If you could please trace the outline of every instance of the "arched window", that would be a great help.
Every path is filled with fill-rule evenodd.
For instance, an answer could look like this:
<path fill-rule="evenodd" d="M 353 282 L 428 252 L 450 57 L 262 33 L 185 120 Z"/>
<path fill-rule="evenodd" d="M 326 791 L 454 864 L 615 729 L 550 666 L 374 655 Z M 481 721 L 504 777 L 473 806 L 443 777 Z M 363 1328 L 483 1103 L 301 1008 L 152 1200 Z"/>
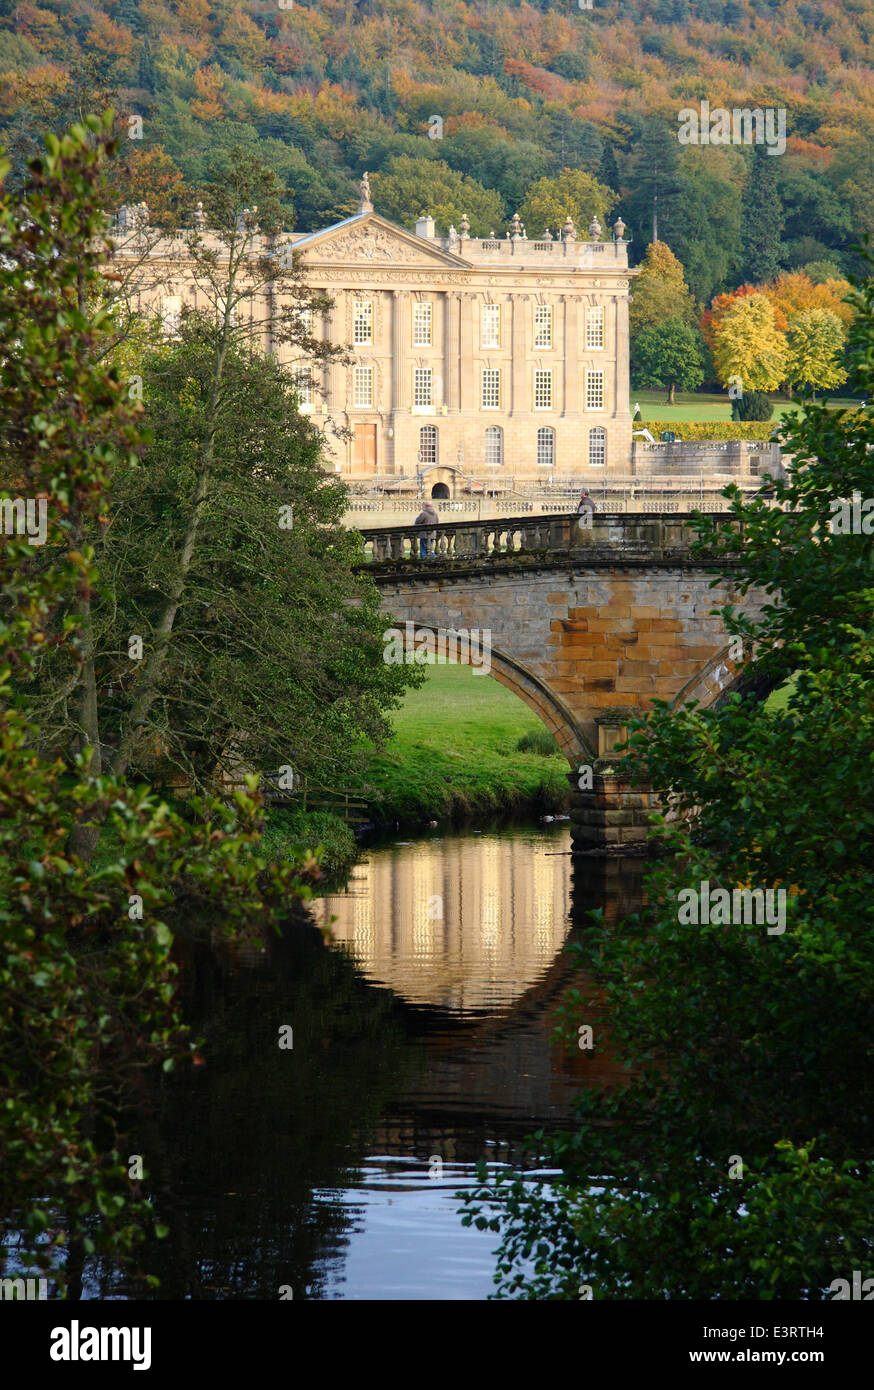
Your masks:
<path fill-rule="evenodd" d="M 589 430 L 589 467 L 604 466 L 606 461 L 606 430 L 602 427 L 595 427 Z"/>
<path fill-rule="evenodd" d="M 438 432 L 436 426 L 428 425 L 421 428 L 419 432 L 420 439 L 419 454 L 421 466 L 435 465 L 438 461 Z"/>
<path fill-rule="evenodd" d="M 503 430 L 499 427 L 493 426 L 487 428 L 485 432 L 485 462 L 487 467 L 499 466 L 503 465 Z"/>
<path fill-rule="evenodd" d="M 555 434 L 552 428 L 545 427 L 537 430 L 537 464 L 541 466 L 554 467 L 555 457 Z"/>

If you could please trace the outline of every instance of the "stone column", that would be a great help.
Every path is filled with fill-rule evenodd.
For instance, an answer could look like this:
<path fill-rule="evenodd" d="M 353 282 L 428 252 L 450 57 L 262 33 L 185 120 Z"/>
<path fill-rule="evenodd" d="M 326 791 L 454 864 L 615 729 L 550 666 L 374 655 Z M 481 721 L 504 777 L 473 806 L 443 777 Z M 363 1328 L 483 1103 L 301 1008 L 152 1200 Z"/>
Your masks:
<path fill-rule="evenodd" d="M 347 406 L 346 389 L 348 368 L 336 362 L 330 362 L 326 369 L 327 406 L 330 415 L 336 419 L 345 411 Z M 338 289 L 330 292 L 334 304 L 329 312 L 330 319 L 327 336 L 332 345 L 345 344 L 348 338 L 345 325 L 346 295 L 345 291 Z"/>
<path fill-rule="evenodd" d="M 406 336 L 408 292 L 404 290 L 394 290 L 392 302 L 392 378 L 391 408 L 394 413 L 409 407 L 408 356 Z"/>
<path fill-rule="evenodd" d="M 454 292 L 447 292 L 444 296 L 444 401 L 450 411 L 457 411 L 460 407 L 461 365 L 460 360 L 460 344 L 461 296 Z"/>
<path fill-rule="evenodd" d="M 579 296 L 575 294 L 566 294 L 562 297 L 564 306 L 563 341 L 564 369 L 564 386 L 561 415 L 579 415 L 582 409 L 580 375 L 579 308 Z"/>
<path fill-rule="evenodd" d="M 613 343 L 613 355 L 616 366 L 615 373 L 615 382 L 614 415 L 626 415 L 630 389 L 629 370 L 629 307 L 627 293 L 617 293 L 614 300 L 615 307 Z"/>
<path fill-rule="evenodd" d="M 632 785 L 622 773 L 623 756 L 614 750 L 627 736 L 628 708 L 620 707 L 615 709 L 604 709 L 595 718 L 598 757 L 591 765 L 581 761 L 580 769 L 569 775 L 573 790 L 571 812 L 572 848 L 579 851 L 599 850 L 606 854 L 628 851 L 631 846 L 643 851 L 650 832 L 649 816 L 660 807 L 658 800 L 647 787 Z"/>
<path fill-rule="evenodd" d="M 531 299 L 529 295 L 515 295 L 512 301 L 512 364 L 511 368 L 512 392 L 510 413 L 514 416 L 528 411 L 530 394 L 533 390 L 533 380 L 528 380 L 531 376 L 531 365 L 529 358 Z"/>
<path fill-rule="evenodd" d="M 479 400 L 478 394 L 480 387 L 478 371 L 474 367 L 474 317 L 475 307 L 478 303 L 478 296 L 472 293 L 458 295 L 460 319 L 459 398 L 461 411 L 473 411 Z"/>

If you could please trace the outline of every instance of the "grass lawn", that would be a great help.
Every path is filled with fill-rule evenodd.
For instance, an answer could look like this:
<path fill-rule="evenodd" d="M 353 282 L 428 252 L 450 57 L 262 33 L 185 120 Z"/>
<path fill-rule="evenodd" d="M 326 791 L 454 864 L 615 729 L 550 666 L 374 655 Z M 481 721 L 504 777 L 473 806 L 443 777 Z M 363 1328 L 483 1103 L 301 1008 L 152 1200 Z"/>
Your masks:
<path fill-rule="evenodd" d="M 545 756 L 516 750 L 521 737 L 543 727 L 531 710 L 517 697 L 488 675 L 476 674 L 469 665 L 435 665 L 427 667 L 427 680 L 418 690 L 408 693 L 393 719 L 395 735 L 383 753 L 367 752 L 358 783 L 368 789 L 365 794 L 374 814 L 381 819 L 418 820 L 520 809 L 554 812 L 567 810 L 569 802 L 568 764 L 560 754 Z"/>
<path fill-rule="evenodd" d="M 631 394 L 630 405 L 632 413 L 636 404 L 640 405 L 644 425 L 647 419 L 694 422 L 731 421 L 731 403 L 726 394 L 687 393 L 677 392 L 674 406 L 666 405 L 666 392 L 662 390 L 642 390 Z M 793 403 L 785 396 L 776 398 L 771 419 L 777 419 Z M 830 403 L 836 408 L 854 405 L 858 402 L 842 399 L 836 399 Z"/>

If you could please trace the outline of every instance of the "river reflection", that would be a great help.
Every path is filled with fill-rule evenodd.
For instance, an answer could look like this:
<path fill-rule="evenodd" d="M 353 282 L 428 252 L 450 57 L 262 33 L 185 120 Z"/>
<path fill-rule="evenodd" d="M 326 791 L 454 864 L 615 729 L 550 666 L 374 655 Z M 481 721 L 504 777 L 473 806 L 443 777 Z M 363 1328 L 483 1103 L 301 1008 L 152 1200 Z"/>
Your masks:
<path fill-rule="evenodd" d="M 519 999 L 544 973 L 562 948 L 570 928 L 570 834 L 566 829 L 552 834 L 531 831 L 512 834 L 455 835 L 372 849 L 356 869 L 346 892 L 325 897 L 317 906 L 317 919 L 330 927 L 333 940 L 346 949 L 368 978 L 393 990 L 402 1000 L 464 1016 L 494 1011 Z"/>
<path fill-rule="evenodd" d="M 579 1089 L 616 1076 L 604 1035 L 597 986 L 565 946 L 588 909 L 602 906 L 609 921 L 634 908 L 641 885 L 637 862 L 571 859 L 567 827 L 559 824 L 375 845 L 365 850 L 344 892 L 333 892 L 315 909 L 322 922 L 333 916 L 333 946 L 292 933 L 263 952 L 199 952 L 183 969 L 187 1015 L 204 1040 L 205 1067 L 160 1079 L 152 1105 L 142 1107 L 129 1151 L 148 1155 L 149 1195 L 170 1236 L 145 1248 L 144 1266 L 161 1279 L 160 1298 L 279 1300 L 282 1288 L 298 1299 L 484 1299 L 492 1290 L 494 1234 L 461 1227 L 456 1192 L 475 1183 L 477 1160 L 533 1169 L 541 1159 L 524 1148 L 525 1135 L 569 1124 Z M 555 1040 L 561 1007 L 570 986 L 581 989 L 586 1017 L 603 1043 L 592 1056 Z M 141 1288 L 98 1265 L 85 1271 L 84 1297 L 143 1296 Z M 281 1026 L 293 1027 L 293 1050 L 276 1045 Z"/>

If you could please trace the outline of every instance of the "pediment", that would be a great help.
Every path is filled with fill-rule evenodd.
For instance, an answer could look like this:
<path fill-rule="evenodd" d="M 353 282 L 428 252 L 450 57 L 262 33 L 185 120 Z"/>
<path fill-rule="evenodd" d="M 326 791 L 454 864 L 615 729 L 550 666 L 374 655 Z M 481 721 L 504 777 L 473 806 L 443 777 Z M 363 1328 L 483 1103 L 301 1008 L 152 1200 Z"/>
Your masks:
<path fill-rule="evenodd" d="M 364 267 L 379 266 L 383 267 L 398 266 L 428 269 L 443 268 L 467 268 L 469 263 L 462 258 L 424 240 L 374 213 L 366 213 L 307 236 L 294 243 L 294 250 L 311 263 Z"/>

